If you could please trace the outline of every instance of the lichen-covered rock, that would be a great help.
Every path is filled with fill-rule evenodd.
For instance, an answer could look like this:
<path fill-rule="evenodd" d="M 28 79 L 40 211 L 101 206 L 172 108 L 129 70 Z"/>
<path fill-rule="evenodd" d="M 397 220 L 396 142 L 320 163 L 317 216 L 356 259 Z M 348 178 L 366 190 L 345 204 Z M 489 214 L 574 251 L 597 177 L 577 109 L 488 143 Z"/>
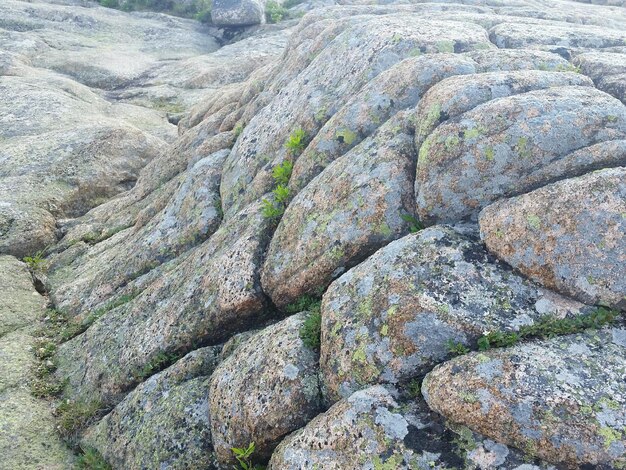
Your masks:
<path fill-rule="evenodd" d="M 558 46 L 564 48 L 595 48 L 599 49 L 614 46 L 623 46 L 626 40 L 626 33 L 620 30 L 605 28 L 595 25 L 551 24 L 547 22 L 535 24 L 507 22 L 502 22 L 492 28 L 489 32 L 491 40 L 500 48 L 536 48 L 540 46 Z"/>
<path fill-rule="evenodd" d="M 449 54 L 431 54 L 405 59 L 379 75 L 368 84 L 326 122 L 296 162 L 290 182 L 290 187 L 297 192 L 305 186 L 330 163 L 357 145 L 370 135 L 398 111 L 413 107 L 430 87 L 444 78 L 452 75 L 476 73 L 476 62 L 462 54 Z M 327 111 L 321 110 L 320 120 L 325 120 Z"/>
<path fill-rule="evenodd" d="M 481 233 L 489 250 L 527 276 L 546 286 L 565 293 L 583 302 L 626 308 L 626 167 L 596 171 L 577 178 L 569 179 L 552 184 L 515 198 L 498 202 L 484 209 L 480 215 Z M 621 159 L 626 162 L 626 147 L 621 143 Z"/>
<path fill-rule="evenodd" d="M 409 466 L 417 461 L 410 449 L 405 446 L 404 441 L 409 433 L 409 424 L 406 419 L 400 412 L 398 404 L 388 390 L 381 386 L 376 386 L 358 392 L 331 407 L 328 411 L 314 419 L 304 428 L 287 437 L 275 451 L 269 465 L 270 470 L 280 470 L 313 469 L 323 465 L 324 470 L 346 470 L 366 468 L 390 468 L 397 469 L 420 468 Z"/>
<path fill-rule="evenodd" d="M 248 207 L 225 223 L 204 243 L 183 255 L 139 277 L 127 286 L 123 300 L 118 297 L 103 305 L 94 324 L 83 333 L 62 345 L 57 355 L 59 376 L 69 379 L 67 392 L 71 397 L 98 399 L 108 404 L 116 405 L 130 388 L 154 371 L 155 364 L 163 366 L 163 355 L 189 352 L 197 343 L 216 344 L 234 333 L 248 328 L 266 319 L 266 300 L 260 285 L 260 272 L 262 257 L 267 245 L 270 222 L 262 217 L 259 202 Z"/>
<path fill-rule="evenodd" d="M 251 442 L 255 442 L 257 459 L 268 459 L 275 448 L 285 435 L 301 427 L 319 413 L 321 399 L 318 376 L 318 354 L 304 345 L 298 333 L 307 313 L 300 313 L 265 329 L 237 348 L 216 370 L 212 376 L 209 389 L 211 425 L 214 448 L 219 461 L 226 463 L 234 462 L 231 447 L 246 447 Z"/>
<path fill-rule="evenodd" d="M 626 107 L 619 100 L 588 86 L 561 86 L 492 100 L 440 124 L 426 139 L 419 149 L 416 184 L 417 208 L 420 219 L 430 224 L 476 218 L 480 209 L 498 199 L 523 193 L 560 178 L 584 173 L 586 168 L 573 167 L 569 173 L 547 172 L 541 181 L 529 179 L 531 175 L 582 148 L 606 141 L 622 139 L 626 136 Z M 439 115 L 439 110 L 435 109 L 434 114 Z"/>
<path fill-rule="evenodd" d="M 514 331 L 549 313 L 557 317 L 580 313 L 583 305 L 537 287 L 488 254 L 481 243 L 472 235 L 464 235 L 447 226 L 435 226 L 391 243 L 334 282 L 323 297 L 322 314 L 321 368 L 325 387 L 325 398 L 332 402 L 370 384 L 383 383 L 405 383 L 425 373 L 449 355 L 449 342 L 459 343 L 471 348 L 485 331 L 502 330 Z"/>
<path fill-rule="evenodd" d="M 328 118 L 333 115 L 368 82 L 401 60 L 417 54 L 460 52 L 493 47 L 484 28 L 474 24 L 440 20 L 427 21 L 410 12 L 383 15 L 357 15 L 346 24 L 339 23 L 328 25 L 333 34 L 326 41 L 306 41 L 292 54 L 286 54 L 279 67 L 290 72 L 297 66 L 301 56 L 313 49 L 313 59 L 294 77 L 279 87 L 281 77 L 276 77 L 277 84 L 269 103 L 255 114 L 243 131 L 225 164 L 221 190 L 226 218 L 237 212 L 240 208 L 270 191 L 273 185 L 272 168 L 289 156 L 284 143 L 295 129 L 302 128 L 310 138 L 316 134 Z M 341 57 L 349 57 L 349 67 L 345 62 Z"/>
<path fill-rule="evenodd" d="M 0 457 L 0 470 L 11 470 L 24 468 L 39 468 L 53 470 L 64 470 L 73 466 L 74 457 L 57 434 L 55 418 L 50 403 L 32 396 L 29 386 L 34 379 L 33 372 L 36 362 L 33 352 L 35 345 L 34 331 L 38 320 L 45 312 L 45 300 L 33 287 L 31 276 L 25 264 L 10 256 L 0 256 Z"/>
<path fill-rule="evenodd" d="M 204 469 L 215 468 L 215 461 L 212 451 L 209 417 L 207 413 L 208 405 L 208 387 L 209 377 L 218 362 L 219 348 L 209 347 L 193 351 L 164 371 L 151 377 L 136 388 L 107 415 L 94 426 L 87 430 L 82 440 L 84 446 L 97 449 L 112 467 L 132 470 L 148 469 Z"/>
<path fill-rule="evenodd" d="M 455 427 L 453 431 L 445 428 L 440 417 L 429 409 L 423 401 L 414 397 L 399 400 L 397 391 L 391 387 L 374 386 L 355 393 L 332 406 L 329 410 L 315 418 L 303 428 L 286 437 L 275 451 L 269 465 L 269 470 L 357 470 L 378 469 L 413 470 L 473 468 L 500 470 L 536 470 L 549 467 L 539 462 L 535 465 L 526 464 L 521 453 L 470 431 L 467 427 Z"/>
<path fill-rule="evenodd" d="M 305 293 L 312 294 L 324 289 L 331 281 L 390 241 L 408 233 L 409 223 L 401 217 L 412 213 L 412 175 L 414 171 L 414 158 L 413 139 L 404 116 L 399 115 L 393 118 L 374 135 L 333 163 L 291 201 L 271 241 L 262 273 L 262 283 L 264 290 L 278 307 L 284 307 Z"/>
<path fill-rule="evenodd" d="M 213 0 L 211 11 L 211 19 L 212 23 L 218 26 L 225 26 L 229 27 L 238 26 L 246 26 L 258 24 L 265 22 L 265 2 L 260 0 Z"/>
<path fill-rule="evenodd" d="M 69 264 L 53 265 L 48 274 L 48 283 L 56 305 L 65 311 L 76 314 L 87 309 L 93 309 L 135 278 L 149 271 L 207 239 L 218 227 L 221 220 L 221 208 L 219 198 L 219 188 L 222 164 L 229 152 L 224 150 L 210 155 L 193 164 L 178 180 L 175 189 L 170 193 L 166 205 L 145 223 L 136 223 L 129 233 L 116 243 L 98 244 L 82 257 L 77 257 Z M 81 237 L 91 243 L 99 242 L 109 234 L 102 235 L 96 232 L 88 232 Z M 139 214 L 139 219 L 147 215 Z"/>
<path fill-rule="evenodd" d="M 598 88 L 610 94 L 619 99 L 626 104 L 626 53 L 608 52 L 588 52 L 576 56 L 574 61 L 580 68 L 582 73 L 592 78 Z"/>
<path fill-rule="evenodd" d="M 606 328 L 600 331 L 593 331 L 481 353 L 474 353 L 457 358 L 435 368 L 423 381 L 422 390 L 429 406 L 453 422 L 461 423 L 499 442 L 522 449 L 532 456 L 537 456 L 566 468 L 621 468 L 626 461 L 626 439 L 624 433 L 626 422 L 626 389 L 623 378 L 626 353 L 626 330 L 618 328 Z"/>
<path fill-rule="evenodd" d="M 440 123 L 460 115 L 482 104 L 494 99 L 552 87 L 573 85 L 580 86 L 593 86 L 593 82 L 587 77 L 572 72 L 566 73 L 558 73 L 536 70 L 493 72 L 450 77 L 441 81 L 429 90 L 419 103 L 417 111 L 416 147 L 419 149 L 426 138 Z M 448 146 L 453 147 L 455 141 L 449 141 Z"/>

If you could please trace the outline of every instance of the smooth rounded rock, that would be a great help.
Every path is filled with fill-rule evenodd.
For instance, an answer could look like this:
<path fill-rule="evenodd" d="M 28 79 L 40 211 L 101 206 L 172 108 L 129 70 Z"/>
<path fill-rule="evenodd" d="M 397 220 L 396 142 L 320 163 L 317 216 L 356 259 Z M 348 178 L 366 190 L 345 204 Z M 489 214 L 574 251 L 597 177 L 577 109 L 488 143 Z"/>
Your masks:
<path fill-rule="evenodd" d="M 626 168 L 619 167 L 596 171 L 577 178 L 568 179 L 552 184 L 518 197 L 498 202 L 484 209 L 480 215 L 481 235 L 490 251 L 527 276 L 548 287 L 562 292 L 587 303 L 626 308 Z"/>
<path fill-rule="evenodd" d="M 219 461 L 225 463 L 235 463 L 231 447 L 246 448 L 250 442 L 254 442 L 256 448 L 255 457 L 261 460 L 267 459 L 285 435 L 301 427 L 320 412 L 321 395 L 319 390 L 317 353 L 305 346 L 300 338 L 299 330 L 303 324 L 306 313 L 300 313 L 267 328 L 253 336 L 245 343 L 239 346 L 214 372 L 209 387 L 211 426 L 214 448 Z"/>

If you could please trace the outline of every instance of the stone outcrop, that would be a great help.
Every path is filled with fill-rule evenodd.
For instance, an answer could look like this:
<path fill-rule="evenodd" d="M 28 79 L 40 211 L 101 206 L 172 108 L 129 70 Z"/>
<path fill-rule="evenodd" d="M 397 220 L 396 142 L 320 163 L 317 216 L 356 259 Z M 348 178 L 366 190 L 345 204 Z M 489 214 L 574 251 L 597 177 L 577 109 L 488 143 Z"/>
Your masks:
<path fill-rule="evenodd" d="M 422 389 L 428 405 L 454 422 L 465 424 L 497 441 L 520 448 L 554 463 L 564 464 L 568 468 L 582 468 L 589 465 L 599 468 L 619 468 L 625 458 L 626 441 L 623 434 L 625 415 L 623 374 L 626 330 L 615 328 L 595 332 L 563 337 L 486 353 L 475 353 L 455 359 L 436 368 L 425 378 Z"/>
<path fill-rule="evenodd" d="M 559 318 L 580 314 L 584 306 L 540 288 L 515 273 L 505 265 L 496 261 L 471 234 L 465 235 L 445 226 L 435 226 L 391 243 L 334 282 L 324 296 L 322 307 L 322 337 L 321 366 L 327 400 L 333 402 L 365 386 L 378 383 L 399 384 L 420 376 L 450 356 L 450 344 L 456 344 L 475 349 L 476 341 L 486 331 L 515 331 L 547 315 Z"/>
<path fill-rule="evenodd" d="M 318 355 L 305 345 L 299 336 L 299 330 L 303 325 L 305 314 L 301 313 L 262 330 L 236 349 L 217 369 L 213 375 L 209 386 L 211 426 L 216 455 L 219 460 L 226 463 L 235 463 L 231 447 L 245 448 L 251 442 L 255 443 L 257 455 L 267 460 L 285 435 L 301 427 L 320 412 L 321 398 L 318 375 Z"/>
<path fill-rule="evenodd" d="M 29 387 L 35 379 L 33 371 L 37 362 L 33 353 L 36 344 L 34 331 L 38 320 L 44 316 L 45 308 L 45 299 L 35 291 L 26 265 L 9 256 L 0 256 L 0 339 L 0 453 L 3 457 L 0 461 L 0 469 L 9 470 L 20 468 L 44 468 L 52 470 L 63 470 L 73 465 L 74 457 L 58 436 L 52 406 L 48 403 L 33 397 Z"/>
<path fill-rule="evenodd" d="M 626 309 L 626 279 L 621 275 L 626 259 L 626 167 L 601 170 L 546 186 L 519 197 L 499 202 L 486 208 L 480 215 L 481 232 L 489 249 L 506 262 L 530 278 L 588 304 L 597 304 Z M 626 158 L 622 149 L 622 159 Z"/>
<path fill-rule="evenodd" d="M 0 285 L 0 467 L 70 468 L 73 458 L 53 432 L 57 417 L 80 460 L 106 460 L 113 469 L 229 468 L 237 463 L 232 448 L 255 448 L 247 463 L 269 464 L 271 469 L 490 469 L 619 468 L 624 465 L 623 339 L 626 130 L 625 90 L 626 12 L 622 0 L 440 0 L 383 2 L 319 0 L 284 3 L 289 19 L 265 25 L 266 15 L 280 6 L 261 0 L 214 0 L 212 25 L 141 10 L 129 14 L 84 0 L 3 0 L 0 11 L 0 251 Z M 58 396 L 47 401 L 28 394 L 35 355 L 42 355 Z M 44 298 L 57 310 L 44 325 L 51 343 L 32 352 L 36 319 L 44 313 Z"/>

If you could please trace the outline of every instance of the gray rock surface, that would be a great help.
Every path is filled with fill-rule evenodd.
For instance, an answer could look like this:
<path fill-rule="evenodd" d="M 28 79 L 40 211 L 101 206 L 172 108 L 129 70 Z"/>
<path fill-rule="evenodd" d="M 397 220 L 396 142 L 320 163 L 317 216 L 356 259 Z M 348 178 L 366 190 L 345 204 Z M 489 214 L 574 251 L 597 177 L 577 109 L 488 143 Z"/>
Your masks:
<path fill-rule="evenodd" d="M 84 434 L 82 445 L 97 449 L 114 468 L 125 468 L 129 470 L 150 468 L 169 469 L 200 469 L 215 468 L 215 460 L 212 451 L 209 416 L 206 411 L 208 407 L 208 378 L 215 368 L 219 357 L 219 348 L 209 347 L 195 350 L 164 371 L 149 378 L 130 393 L 108 414 Z"/>
<path fill-rule="evenodd" d="M 515 273 L 505 265 L 496 261 L 473 236 L 464 235 L 447 226 L 435 226 L 391 243 L 335 281 L 324 295 L 322 306 L 322 329 L 321 366 L 326 400 L 332 402 L 368 385 L 379 383 L 405 383 L 424 374 L 435 365 L 450 356 L 449 342 L 475 348 L 477 339 L 486 331 L 515 331 L 545 315 L 560 317 L 579 314 L 585 309 L 583 305 L 540 288 Z"/>
<path fill-rule="evenodd" d="M 414 149 L 406 116 L 398 116 L 387 123 L 375 134 L 334 162 L 292 200 L 275 232 L 269 247 L 262 274 L 263 289 L 279 307 L 283 307 L 304 294 L 312 294 L 325 289 L 332 280 L 392 240 L 408 233 L 409 225 L 401 216 L 412 213 L 412 175 L 414 171 Z"/>
<path fill-rule="evenodd" d="M 245 448 L 251 442 L 255 443 L 257 459 L 267 459 L 285 435 L 301 427 L 320 412 L 321 398 L 319 385 L 317 353 L 304 345 L 299 335 L 299 331 L 304 322 L 305 314 L 300 313 L 267 328 L 258 333 L 241 345 L 220 365 L 212 376 L 209 388 L 212 437 L 217 457 L 222 463 L 235 463 L 231 447 Z"/>
<path fill-rule="evenodd" d="M 464 424 L 499 442 L 516 447 L 568 468 L 582 468 L 588 464 L 597 468 L 620 468 L 626 457 L 624 434 L 626 407 L 623 375 L 626 331 L 619 328 L 607 329 L 520 345 L 507 349 L 471 354 L 457 358 L 435 368 L 425 379 L 422 386 L 423 394 L 430 407 L 455 422 Z"/>
<path fill-rule="evenodd" d="M 0 453 L 16 468 L 49 458 L 51 469 L 66 457 L 53 434 L 49 405 L 26 395 L 34 314 L 42 308 L 33 284 L 72 322 L 54 358 L 55 377 L 67 383 L 61 400 L 99 402 L 108 415 L 88 417 L 89 429 L 75 439 L 96 447 L 118 469 L 219 467 L 234 464 L 231 448 L 256 443 L 255 462 L 271 461 L 272 468 L 410 469 L 451 468 L 516 470 L 620 466 L 623 427 L 619 397 L 611 404 L 594 395 L 600 389 L 619 395 L 620 354 L 602 333 L 580 335 L 573 347 L 602 342 L 610 357 L 585 352 L 572 370 L 566 353 L 528 377 L 521 368 L 511 380 L 536 384 L 521 395 L 504 385 L 498 398 L 515 407 L 525 394 L 542 403 L 540 432 L 554 434 L 538 443 L 499 421 L 471 415 L 454 418 L 455 402 L 443 395 L 457 380 L 445 374 L 429 402 L 444 418 L 417 397 L 420 377 L 451 357 L 449 340 L 472 349 L 485 330 L 512 331 L 547 314 L 560 318 L 590 311 L 594 302 L 621 307 L 624 273 L 622 169 L 626 164 L 626 116 L 623 57 L 626 53 L 626 11 L 621 0 L 438 0 L 385 2 L 308 0 L 290 8 L 290 20 L 264 25 L 263 0 L 226 0 L 214 3 L 214 22 L 240 22 L 220 28 L 148 11 L 126 13 L 83 0 L 3 0 L 0 6 L 0 252 L 26 256 L 45 248 L 45 262 L 33 267 L 32 285 L 23 266 L 12 258 L 0 259 L 0 303 L 5 302 L 0 337 L 0 391 L 12 397 L 0 401 Z M 274 167 L 288 159 L 294 164 L 283 220 L 269 220 L 261 210 L 275 188 Z M 600 427 L 568 416 L 549 395 L 557 389 L 558 400 L 589 396 L 602 402 L 589 407 Z M 520 345 L 526 365 L 570 340 L 556 337 L 551 342 Z M 321 351 L 308 350 L 300 336 L 305 313 L 284 319 L 283 313 L 308 310 L 305 334 L 314 341 L 321 321 Z M 287 149 L 288 138 L 299 128 L 306 132 L 300 149 Z M 34 432 L 27 408 L 42 416 L 41 433 Z M 50 452 L 42 457 L 39 439 L 51 443 Z M 524 407 L 508 423 L 529 416 Z M 492 353 L 518 360 L 509 350 Z M 17 275 L 19 296 L 9 283 Z"/>
<path fill-rule="evenodd" d="M 0 456 L 0 470 L 12 470 L 20 468 L 43 468 L 53 470 L 65 470 L 73 465 L 74 457 L 57 434 L 52 405 L 46 401 L 32 397 L 29 386 L 34 379 L 33 372 L 36 362 L 33 352 L 35 345 L 34 329 L 45 311 L 45 300 L 33 287 L 31 277 L 25 264 L 10 256 L 0 256 L 0 339 Z"/>
<path fill-rule="evenodd" d="M 481 233 L 489 250 L 525 275 L 548 287 L 562 292 L 587 303 L 626 308 L 626 167 L 596 171 L 577 178 L 567 179 L 541 188 L 516 198 L 502 201 L 487 207 L 480 215 Z M 622 158 L 626 158 L 626 154 L 622 144 Z"/>
<path fill-rule="evenodd" d="M 427 223 L 450 222 L 466 219 L 476 219 L 480 209 L 500 198 L 520 194 L 557 179 L 584 173 L 586 168 L 573 167 L 568 173 L 546 172 L 543 180 L 530 180 L 529 176 L 541 169 L 550 166 L 555 170 L 561 169 L 554 162 L 565 159 L 576 150 L 605 141 L 623 139 L 626 135 L 626 107 L 615 98 L 587 86 L 564 86 L 493 99 L 439 125 L 425 140 L 420 147 L 416 181 L 417 211 L 421 219 Z M 438 106 L 433 109 L 433 115 L 439 113 Z"/>
<path fill-rule="evenodd" d="M 214 0 L 211 9 L 211 17 L 213 24 L 224 27 L 245 26 L 259 24 L 265 22 L 265 2 L 261 0 Z"/>

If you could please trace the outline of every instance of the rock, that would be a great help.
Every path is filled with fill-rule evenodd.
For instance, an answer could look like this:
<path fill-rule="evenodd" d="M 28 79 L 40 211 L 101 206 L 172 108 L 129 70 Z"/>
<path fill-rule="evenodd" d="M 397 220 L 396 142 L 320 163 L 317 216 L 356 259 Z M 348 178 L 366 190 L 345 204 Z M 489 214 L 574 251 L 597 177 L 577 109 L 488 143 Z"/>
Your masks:
<path fill-rule="evenodd" d="M 441 124 L 429 135 L 420 147 L 416 178 L 417 211 L 421 220 L 429 224 L 477 218 L 479 210 L 498 199 L 523 193 L 562 177 L 578 175 L 586 171 L 587 164 L 578 169 L 575 165 L 568 173 L 546 172 L 541 180 L 532 179 L 533 175 L 560 160 L 566 159 L 574 151 L 606 141 L 623 139 L 626 135 L 626 107 L 615 98 L 587 86 L 562 86 L 491 100 Z"/>
<path fill-rule="evenodd" d="M 209 417 L 207 413 L 208 405 L 208 378 L 218 362 L 219 348 L 209 347 L 195 350 L 164 371 L 149 378 L 130 393 L 107 415 L 94 426 L 87 430 L 82 440 L 82 446 L 96 448 L 113 468 L 124 468 L 129 470 L 150 468 L 169 469 L 216 468 L 212 450 Z"/>
<path fill-rule="evenodd" d="M 494 99 L 517 95 L 531 91 L 551 88 L 558 86 L 593 86 L 593 82 L 587 77 L 572 72 L 564 73 L 556 73 L 548 71 L 532 70 L 493 72 L 477 74 L 455 76 L 440 81 L 427 92 L 417 107 L 417 116 L 416 147 L 419 149 L 426 139 L 440 123 L 456 117 Z M 447 146 L 452 149 L 456 141 L 450 140 Z"/>
<path fill-rule="evenodd" d="M 217 344 L 237 332 L 267 320 L 266 301 L 260 286 L 261 261 L 268 242 L 269 222 L 260 215 L 260 203 L 252 205 L 225 223 L 207 240 L 193 250 L 135 279 L 113 298 L 100 307 L 96 321 L 83 333 L 60 346 L 57 356 L 59 376 L 69 378 L 67 392 L 70 397 L 96 399 L 111 405 L 117 404 L 132 387 L 167 364 L 165 360 L 173 354 L 186 354 L 199 343 Z"/>
<path fill-rule="evenodd" d="M 449 342 L 475 348 L 477 339 L 486 331 L 515 331 L 545 315 L 564 317 L 586 311 L 583 305 L 540 288 L 515 273 L 505 265 L 496 261 L 472 234 L 462 234 L 447 226 L 436 226 L 392 242 L 335 281 L 324 295 L 322 305 L 321 365 L 325 397 L 331 403 L 369 385 L 379 383 L 402 384 L 426 373 L 435 365 L 450 356 Z"/>
<path fill-rule="evenodd" d="M 551 45 L 563 48 L 595 48 L 600 49 L 615 46 L 623 46 L 626 39 L 626 33 L 617 30 L 588 25 L 557 24 L 543 23 L 538 24 L 516 23 L 505 21 L 495 26 L 489 31 L 490 39 L 500 48 L 534 48 Z"/>
<path fill-rule="evenodd" d="M 377 386 L 356 393 L 336 404 L 325 413 L 312 420 L 307 426 L 287 437 L 275 451 L 269 465 L 269 470 L 292 470 L 305 468 L 310 469 L 322 465 L 329 470 L 368 468 L 383 468 L 408 469 L 410 464 L 417 463 L 417 459 L 411 462 L 412 453 L 403 443 L 409 432 L 409 424 L 404 416 L 400 415 L 399 405 L 385 388 Z"/>
<path fill-rule="evenodd" d="M 313 30 L 323 38 L 315 41 L 304 41 L 297 53 L 287 53 L 277 67 L 289 72 L 302 70 L 293 77 L 275 77 L 273 94 L 268 103 L 254 115 L 243 130 L 225 164 L 221 190 L 226 219 L 237 212 L 240 208 L 271 190 L 274 183 L 271 174 L 272 168 L 288 157 L 285 143 L 291 133 L 301 127 L 308 136 L 314 136 L 326 121 L 319 116 L 331 116 L 368 82 L 401 60 L 416 54 L 461 52 L 492 47 L 485 30 L 480 26 L 455 22 L 423 20 L 418 14 L 398 13 L 385 15 L 356 17 L 347 24 L 331 25 L 329 36 L 321 35 L 319 29 Z M 309 63 L 300 64 L 299 57 L 308 52 L 315 54 Z M 350 67 L 346 67 L 338 57 L 350 57 Z M 297 45 L 294 41 L 290 46 L 295 49 Z"/>
<path fill-rule="evenodd" d="M 219 461 L 223 463 L 235 463 L 231 447 L 246 447 L 252 441 L 256 447 L 255 457 L 261 460 L 268 459 L 274 449 L 285 435 L 303 426 L 320 411 L 320 395 L 318 377 L 318 354 L 305 346 L 299 336 L 299 329 L 303 324 L 306 313 L 293 316 L 265 329 L 240 346 L 220 365 L 212 376 L 209 390 L 211 425 L 214 448 Z"/>
<path fill-rule="evenodd" d="M 399 400 L 396 389 L 373 386 L 357 392 L 335 404 L 329 410 L 315 418 L 304 427 L 285 438 L 275 451 L 269 465 L 269 470 L 310 470 L 321 468 L 330 470 L 391 469 L 397 470 L 472 468 L 507 470 L 536 470 L 549 467 L 539 462 L 535 465 L 524 464 L 524 457 L 521 453 L 471 432 L 467 427 L 456 427 L 454 431 L 446 429 L 438 416 L 430 410 L 422 400 L 415 398 Z"/>
<path fill-rule="evenodd" d="M 38 320 L 45 312 L 45 299 L 34 290 L 31 276 L 25 265 L 13 257 L 0 255 L 0 347 L 0 456 L 0 470 L 9 470 L 24 468 L 43 468 L 53 470 L 63 470 L 73 467 L 74 457 L 57 434 L 56 423 L 50 403 L 32 396 L 29 386 L 34 380 L 32 371 L 37 363 L 32 351 L 35 346 L 34 332 Z"/>
<path fill-rule="evenodd" d="M 211 22 L 217 26 L 224 26 L 228 27 L 239 26 L 246 26 L 265 23 L 265 2 L 261 0 L 214 0 L 211 10 Z"/>
<path fill-rule="evenodd" d="M 549 288 L 557 290 L 586 303 L 604 305 L 626 309 L 626 236 L 626 167 L 596 171 L 577 178 L 560 181 L 515 198 L 504 200 L 487 207 L 480 214 L 481 234 L 489 250 L 525 275 Z M 626 162 L 626 148 L 622 140 L 621 159 Z"/>
<path fill-rule="evenodd" d="M 209 92 L 216 92 L 223 85 L 245 81 L 255 69 L 269 63 L 281 53 L 288 34 L 276 31 L 221 48 L 217 42 L 218 31 L 195 21 L 159 14 L 131 14 L 78 2 L 62 5 L 39 1 L 26 3 L 14 0 L 2 2 L 2 19 L 0 26 L 0 70 L 3 75 L 0 87 L 0 108 L 11 110 L 1 118 L 0 141 L 0 200 L 4 203 L 0 210 L 0 253 L 10 253 L 18 257 L 29 256 L 57 242 L 56 222 L 81 215 L 135 185 L 140 169 L 161 153 L 167 156 L 158 162 L 164 167 L 170 167 L 171 144 L 177 137 L 176 127 L 169 123 Z M 165 181 L 155 178 L 151 183 L 159 187 Z"/>
<path fill-rule="evenodd" d="M 263 289 L 281 309 L 304 294 L 313 294 L 324 289 L 331 281 L 390 241 L 408 233 L 409 223 L 401 217 L 412 212 L 412 175 L 414 168 L 413 140 L 405 118 L 398 116 L 389 122 L 376 134 L 327 167 L 325 171 L 291 201 L 271 241 L 262 273 Z"/>
<path fill-rule="evenodd" d="M 532 456 L 537 456 L 566 468 L 619 468 L 626 461 L 624 430 L 626 419 L 626 389 L 622 378 L 625 365 L 626 330 L 618 328 L 606 328 L 600 331 L 593 331 L 481 353 L 474 353 L 456 358 L 435 368 L 425 379 L 422 385 L 423 394 L 430 407 L 452 421 L 463 424 L 499 442 L 522 449 Z"/>
<path fill-rule="evenodd" d="M 217 230 L 221 221 L 221 209 L 219 197 L 221 166 L 229 152 L 225 150 L 210 155 L 198 161 L 182 174 L 174 190 L 170 193 L 165 206 L 145 223 L 137 223 L 124 238 L 111 245 L 98 244 L 82 257 L 74 259 L 71 265 L 53 266 L 48 275 L 50 288 L 56 305 L 67 312 L 75 314 L 90 309 L 107 300 L 119 289 L 141 275 L 170 260 L 204 241 Z M 92 244 L 115 234 L 110 232 L 103 234 L 88 232 L 81 237 Z"/>
<path fill-rule="evenodd" d="M 296 192 L 302 189 L 329 164 L 346 153 L 374 132 L 398 111 L 411 108 L 419 101 L 427 90 L 445 77 L 476 72 L 476 62 L 460 54 L 432 54 L 405 59 L 384 72 L 371 81 L 357 94 L 327 121 L 295 163 L 289 187 Z M 324 112 L 319 115 L 321 121 L 327 119 Z"/>
<path fill-rule="evenodd" d="M 610 94 L 619 99 L 626 104 L 626 53 L 602 52 L 588 52 L 575 56 L 574 63 L 578 65 L 583 73 L 593 79 L 598 89 Z"/>

